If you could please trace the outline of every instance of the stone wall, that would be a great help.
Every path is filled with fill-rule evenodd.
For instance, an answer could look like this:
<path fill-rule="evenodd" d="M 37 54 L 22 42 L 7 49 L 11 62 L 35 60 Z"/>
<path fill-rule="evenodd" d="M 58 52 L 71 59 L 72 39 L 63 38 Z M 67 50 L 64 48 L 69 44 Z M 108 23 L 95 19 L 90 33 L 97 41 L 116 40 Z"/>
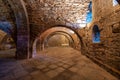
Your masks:
<path fill-rule="evenodd" d="M 119 77 L 120 73 L 120 7 L 119 5 L 115 6 L 110 6 L 111 10 L 109 11 L 106 10 L 106 15 L 105 12 L 104 7 L 108 8 L 109 10 L 109 7 L 103 6 L 102 6 L 100 10 L 101 10 L 101 13 L 97 12 L 96 13 L 97 9 L 99 12 L 99 8 L 98 9 L 97 5 L 96 5 L 95 12 L 93 10 L 94 15 L 94 19 L 90 26 L 84 29 L 83 28 L 83 32 L 85 32 L 86 33 L 84 38 L 83 38 L 86 45 L 86 50 L 88 51 L 86 55 L 92 59 L 103 65 L 108 69 L 110 70 L 108 71 L 113 71 L 112 73 Z M 100 30 L 100 43 L 93 43 L 92 40 L 92 29 L 94 25 L 98 25 L 98 26 Z M 96 3 L 97 4 L 100 1 L 101 1 L 103 0 L 98 0 L 98 1 L 95 1 L 94 4 Z M 99 4 L 98 6 L 100 6 Z M 108 2 L 109 4 L 109 1 Z M 107 2 L 106 3 L 107 5 Z"/>
<path fill-rule="evenodd" d="M 68 46 L 70 45 L 69 39 L 63 35 L 60 34 L 57 34 L 50 37 L 50 38 L 49 38 L 47 43 L 49 47 Z M 63 45 L 64 44 L 64 45 Z M 66 45 L 65 45 L 66 44 Z"/>
<path fill-rule="evenodd" d="M 7 5 L 6 6 L 5 2 L 2 1 L 4 0 L 0 0 L 0 18 L 4 17 L 12 23 L 10 12 L 11 14 L 11 12 Z"/>
<path fill-rule="evenodd" d="M 95 1 L 97 0 L 92 0 L 93 4 L 92 2 L 93 9 L 92 13 L 93 11 L 93 20 L 97 21 L 98 20 L 105 16 L 106 16 L 110 13 L 112 12 L 113 2 L 112 4 L 113 0 L 105 1 L 107 0 L 99 0 Z"/>
<path fill-rule="evenodd" d="M 15 25 L 16 27 L 15 21 L 15 17 L 13 12 L 10 7 L 10 6 L 7 1 L 8 0 L 0 0 L 0 20 L 3 19 L 5 19 L 7 23 L 8 22 L 12 25 L 11 32 L 12 30 L 11 35 L 14 35 L 12 37 L 14 38 L 15 33 L 16 29 Z"/>
<path fill-rule="evenodd" d="M 4 39 L 5 35 L 7 35 L 8 33 L 11 33 L 9 34 L 10 35 L 12 36 L 12 38 L 14 38 L 15 41 L 15 35 L 17 34 L 15 32 L 16 32 L 16 27 L 15 26 L 16 24 L 15 24 L 15 18 L 14 18 L 14 14 L 13 11 L 11 9 L 8 3 L 7 2 L 6 0 L 0 0 L 0 21 L 4 19 L 7 23 L 10 23 L 11 26 L 9 27 L 9 30 L 5 30 L 8 29 L 8 27 L 5 26 L 2 27 L 2 26 L 0 26 L 0 45 L 2 49 L 4 45 L 3 46 L 1 41 L 3 41 L 3 39 Z M 11 32 L 5 32 L 10 30 Z M 0 22 L 0 24 L 3 22 Z M 9 25 L 9 24 L 8 24 Z"/>

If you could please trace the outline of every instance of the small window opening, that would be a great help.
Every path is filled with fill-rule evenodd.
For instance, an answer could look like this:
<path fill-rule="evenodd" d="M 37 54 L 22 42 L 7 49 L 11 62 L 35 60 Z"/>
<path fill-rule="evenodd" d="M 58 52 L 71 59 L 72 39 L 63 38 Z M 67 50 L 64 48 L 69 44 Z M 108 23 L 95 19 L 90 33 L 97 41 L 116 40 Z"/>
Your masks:
<path fill-rule="evenodd" d="M 119 0 L 113 0 L 113 6 L 115 6 L 119 4 L 118 1 Z"/>
<path fill-rule="evenodd" d="M 100 31 L 97 25 L 94 25 L 93 30 L 93 43 L 100 43 Z"/>

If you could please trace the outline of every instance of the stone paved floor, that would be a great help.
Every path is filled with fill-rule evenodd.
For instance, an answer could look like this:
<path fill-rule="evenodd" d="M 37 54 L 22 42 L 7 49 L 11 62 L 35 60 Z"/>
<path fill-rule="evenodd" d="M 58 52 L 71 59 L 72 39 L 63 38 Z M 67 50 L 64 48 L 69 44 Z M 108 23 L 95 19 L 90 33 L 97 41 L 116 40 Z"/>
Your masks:
<path fill-rule="evenodd" d="M 107 72 L 103 69 L 101 68 L 86 57 L 82 55 L 81 54 L 80 52 L 75 50 L 71 48 L 60 48 L 54 47 L 56 48 L 52 48 L 46 49 L 46 50 L 39 53 L 35 58 L 27 60 L 16 61 L 15 59 L 3 58 L 1 58 L 1 53 L 0 56 L 0 80 L 119 80 Z"/>

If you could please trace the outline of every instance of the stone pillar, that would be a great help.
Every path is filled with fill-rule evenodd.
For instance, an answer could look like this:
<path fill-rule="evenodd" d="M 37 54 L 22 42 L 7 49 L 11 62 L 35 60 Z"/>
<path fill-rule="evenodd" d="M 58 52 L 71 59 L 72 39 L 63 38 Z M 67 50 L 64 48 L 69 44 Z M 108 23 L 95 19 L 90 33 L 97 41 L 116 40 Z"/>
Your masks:
<path fill-rule="evenodd" d="M 18 15 L 17 19 L 18 17 L 17 23 L 18 23 L 17 27 L 18 25 L 17 30 L 17 58 L 19 59 L 23 59 L 30 58 L 32 56 L 32 52 L 30 55 L 29 50 L 29 28 L 28 17 L 26 9 L 24 4 L 22 0 L 20 0 L 21 6 L 20 4 L 21 10 L 19 10 Z"/>
<path fill-rule="evenodd" d="M 25 59 L 30 58 L 32 54 L 29 54 L 29 23 L 28 16 L 25 6 L 23 2 L 23 0 L 17 0 L 19 1 L 13 0 L 8 0 L 8 1 L 11 6 L 11 7 L 14 12 L 14 13 L 16 20 L 17 32 L 16 30 L 17 34 L 17 35 L 16 39 L 17 37 L 16 41 L 17 39 L 16 44 L 17 49 L 16 54 L 16 58 L 19 59 Z"/>
<path fill-rule="evenodd" d="M 38 38 L 34 40 L 36 41 L 33 42 L 32 51 L 32 57 L 35 57 L 37 53 L 36 49 L 37 51 L 36 46 L 37 42 L 39 39 Z"/>
<path fill-rule="evenodd" d="M 29 58 L 29 53 L 28 50 L 29 52 L 28 39 L 26 35 L 22 36 L 24 35 L 20 36 L 22 35 L 18 35 L 16 36 L 20 38 L 17 39 L 17 50 L 16 55 L 17 59 L 24 59 Z"/>

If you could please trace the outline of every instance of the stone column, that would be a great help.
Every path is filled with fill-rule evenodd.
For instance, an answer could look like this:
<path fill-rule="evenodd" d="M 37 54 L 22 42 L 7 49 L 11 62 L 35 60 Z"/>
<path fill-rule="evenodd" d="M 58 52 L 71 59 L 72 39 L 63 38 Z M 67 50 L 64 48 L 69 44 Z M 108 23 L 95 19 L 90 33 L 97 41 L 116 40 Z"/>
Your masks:
<path fill-rule="evenodd" d="M 9 4 L 10 4 L 12 9 L 14 12 L 14 13 L 16 20 L 17 31 L 15 32 L 17 32 L 16 47 L 17 47 L 16 56 L 17 59 L 24 59 L 31 58 L 29 57 L 33 54 L 29 54 L 29 25 L 28 16 L 25 6 L 23 2 L 23 0 L 17 0 L 19 1 L 13 0 L 8 0 Z"/>
<path fill-rule="evenodd" d="M 17 50 L 16 55 L 17 59 L 24 59 L 29 58 L 30 54 L 29 56 L 29 35 L 27 31 L 26 33 L 26 29 L 25 31 L 22 27 L 26 27 L 24 26 L 20 26 L 19 30 L 17 32 Z"/>

